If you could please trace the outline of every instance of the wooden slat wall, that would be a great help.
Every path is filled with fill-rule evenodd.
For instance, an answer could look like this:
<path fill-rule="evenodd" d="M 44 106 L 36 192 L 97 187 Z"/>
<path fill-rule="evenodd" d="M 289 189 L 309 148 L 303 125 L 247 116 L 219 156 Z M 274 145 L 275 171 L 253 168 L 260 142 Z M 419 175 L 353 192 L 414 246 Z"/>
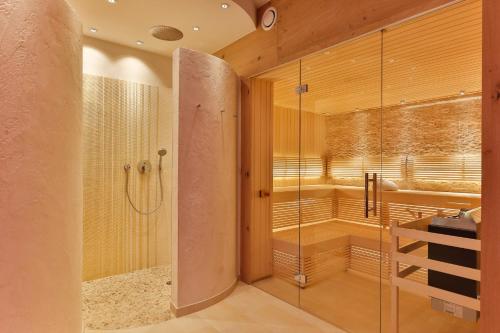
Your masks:
<path fill-rule="evenodd" d="M 287 186 L 298 185 L 298 167 L 300 159 L 302 180 L 301 185 L 325 183 L 326 169 L 325 167 L 326 163 L 325 157 L 326 153 L 326 117 L 310 112 L 303 111 L 299 113 L 298 109 L 284 108 L 274 105 L 273 128 L 273 156 L 275 161 L 274 166 L 274 186 Z M 287 177 L 279 177 L 284 174 L 295 175 L 295 178 Z M 288 165 L 292 170 L 284 170 Z M 291 163 L 279 163 L 285 160 Z M 298 105 L 298 97 L 295 98 Z"/>
<path fill-rule="evenodd" d="M 249 79 L 242 84 L 242 122 L 247 125 L 243 127 L 242 138 L 243 155 L 242 160 L 242 236 L 241 253 L 242 257 L 241 276 L 242 280 L 248 283 L 272 275 L 272 165 L 273 161 L 272 154 L 273 99 L 273 85 L 271 81 L 256 79 Z M 259 191 L 267 193 L 263 197 L 259 197 Z"/>
<path fill-rule="evenodd" d="M 310 112 L 303 112 L 299 114 L 298 109 L 285 108 L 276 106 L 274 108 L 274 118 L 273 156 L 284 156 L 289 157 L 298 156 L 299 152 L 299 120 L 301 123 L 301 149 L 300 153 L 302 158 L 313 158 L 322 157 L 325 153 L 326 146 L 325 142 L 326 132 L 326 117 L 321 115 Z"/>
<path fill-rule="evenodd" d="M 264 32 L 261 28 L 219 51 L 214 54 L 229 62 L 240 75 L 247 77 L 251 76 L 311 53 L 366 33 L 451 2 L 450 0 L 358 0 L 354 2 L 349 0 L 310 0 L 306 1 L 288 0 L 273 0 L 268 4 L 277 7 L 279 17 L 276 27 L 269 32 Z"/>
<path fill-rule="evenodd" d="M 483 0 L 483 123 L 483 159 L 483 181 L 482 185 L 483 197 L 482 220 L 484 221 L 482 228 L 482 242 L 481 265 L 482 269 L 481 284 L 481 323 L 480 327 L 481 333 L 495 333 L 500 331 L 500 319 L 498 303 L 500 299 L 500 288 L 498 282 L 500 278 L 500 220 L 498 212 L 500 205 L 500 172 L 500 56 L 500 22 L 497 17 L 500 12 L 500 2 L 496 0 Z"/>

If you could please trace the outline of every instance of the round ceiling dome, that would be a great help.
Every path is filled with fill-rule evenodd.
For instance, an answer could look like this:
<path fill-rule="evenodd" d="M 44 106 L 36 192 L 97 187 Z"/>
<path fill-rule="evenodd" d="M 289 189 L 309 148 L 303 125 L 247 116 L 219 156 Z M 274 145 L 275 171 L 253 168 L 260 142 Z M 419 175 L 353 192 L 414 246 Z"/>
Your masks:
<path fill-rule="evenodd" d="M 151 35 L 156 38 L 165 41 L 175 41 L 179 40 L 183 38 L 183 33 L 179 30 L 173 27 L 162 25 L 156 25 L 158 26 L 153 26 L 150 30 Z"/>

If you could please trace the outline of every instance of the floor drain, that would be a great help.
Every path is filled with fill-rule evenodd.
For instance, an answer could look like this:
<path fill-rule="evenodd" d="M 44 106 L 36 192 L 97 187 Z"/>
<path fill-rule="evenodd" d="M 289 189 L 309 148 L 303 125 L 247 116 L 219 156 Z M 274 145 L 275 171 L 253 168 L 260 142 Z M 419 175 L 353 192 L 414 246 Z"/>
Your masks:
<path fill-rule="evenodd" d="M 167 285 L 171 285 L 173 283 L 171 281 L 167 281 L 166 283 Z"/>

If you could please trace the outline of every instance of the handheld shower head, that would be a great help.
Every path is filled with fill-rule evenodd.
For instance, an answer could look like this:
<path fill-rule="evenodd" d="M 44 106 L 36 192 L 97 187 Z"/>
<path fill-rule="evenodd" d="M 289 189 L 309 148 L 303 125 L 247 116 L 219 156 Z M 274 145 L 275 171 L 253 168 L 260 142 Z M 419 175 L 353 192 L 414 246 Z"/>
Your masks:
<path fill-rule="evenodd" d="M 162 168 L 162 161 L 163 155 L 164 157 L 167 153 L 167 150 L 165 149 L 161 149 L 158 151 L 159 159 L 159 169 L 161 172 Z"/>

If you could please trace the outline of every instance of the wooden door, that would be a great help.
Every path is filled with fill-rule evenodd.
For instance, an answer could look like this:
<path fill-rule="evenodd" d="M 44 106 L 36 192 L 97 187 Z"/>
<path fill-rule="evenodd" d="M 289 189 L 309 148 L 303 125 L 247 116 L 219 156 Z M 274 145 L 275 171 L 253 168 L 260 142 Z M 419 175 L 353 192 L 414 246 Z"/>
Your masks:
<path fill-rule="evenodd" d="M 250 283 L 272 275 L 272 132 L 273 110 L 273 83 L 269 80 L 252 78 L 242 83 L 242 202 L 241 266 L 241 279 L 245 282 Z"/>

